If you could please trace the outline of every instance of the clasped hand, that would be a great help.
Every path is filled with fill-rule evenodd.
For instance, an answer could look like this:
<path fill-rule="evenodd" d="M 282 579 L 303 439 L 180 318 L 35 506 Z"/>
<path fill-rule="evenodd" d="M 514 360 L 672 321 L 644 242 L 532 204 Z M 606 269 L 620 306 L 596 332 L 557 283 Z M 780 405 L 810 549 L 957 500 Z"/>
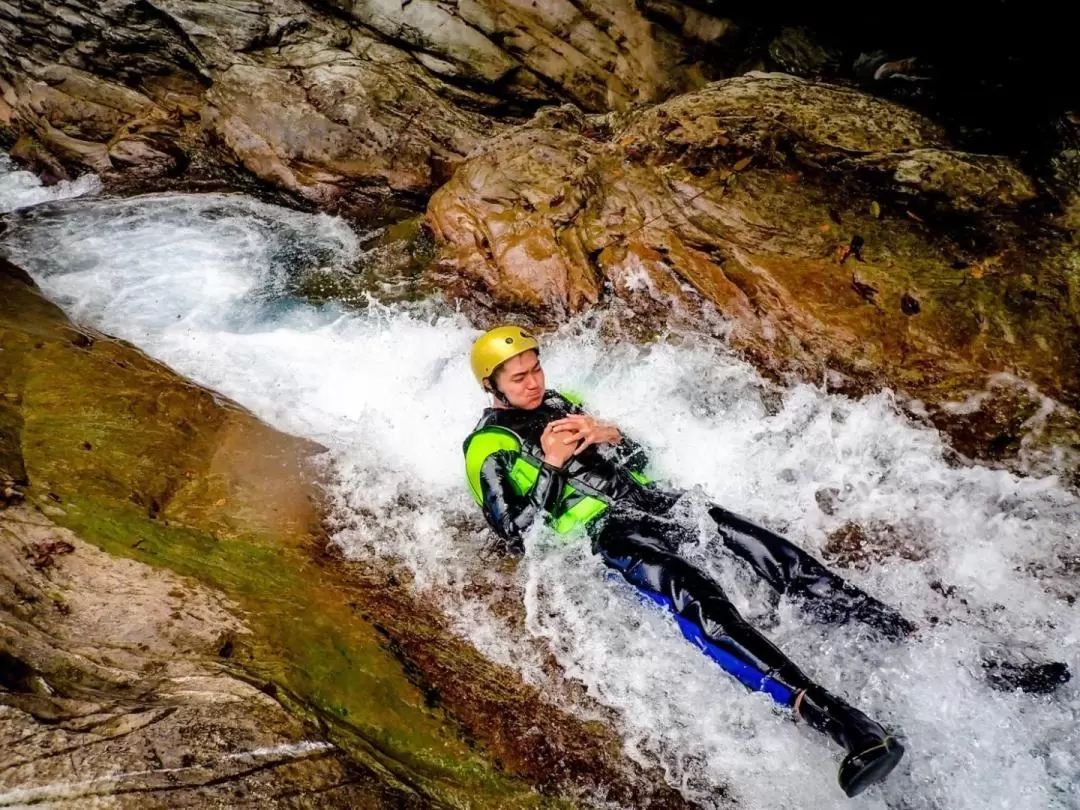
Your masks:
<path fill-rule="evenodd" d="M 590 446 L 598 444 L 618 444 L 622 439 L 620 432 L 613 426 L 599 422 L 590 416 L 582 414 L 575 414 L 553 421 L 546 426 L 540 440 L 545 462 L 556 467 L 561 467 L 572 457 L 579 454 Z"/>

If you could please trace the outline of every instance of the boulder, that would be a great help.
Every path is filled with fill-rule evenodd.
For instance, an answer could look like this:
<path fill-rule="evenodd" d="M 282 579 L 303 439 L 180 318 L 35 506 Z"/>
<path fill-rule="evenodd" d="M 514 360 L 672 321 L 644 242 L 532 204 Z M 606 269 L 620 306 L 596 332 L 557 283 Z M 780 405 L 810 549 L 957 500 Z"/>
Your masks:
<path fill-rule="evenodd" d="M 600 795 L 633 807 L 689 807 L 661 776 L 627 760 L 613 730 L 558 708 L 512 669 L 491 663 L 457 635 L 436 608 L 417 597 L 386 563 L 341 560 L 323 530 L 325 501 L 313 461 L 322 447 L 273 430 L 236 404 L 185 379 L 123 342 L 72 323 L 17 268 L 0 258 L 0 686 L 0 738 L 16 748 L 0 773 L 0 797 L 15 805 L 97 797 L 115 807 L 243 806 L 543 808 L 573 806 L 573 797 Z M 68 753 L 84 765 L 73 778 Z"/>
<path fill-rule="evenodd" d="M 671 325 L 727 335 L 731 344 L 772 376 L 826 381 L 832 390 L 858 394 L 888 386 L 955 436 L 961 452 L 990 461 L 1020 455 L 1028 469 L 1073 469 L 1080 390 L 1080 312 L 1076 298 L 1077 260 L 1070 233 L 1042 214 L 1036 184 L 1005 157 L 957 151 L 935 123 L 901 106 L 853 90 L 777 74 L 751 74 L 722 81 L 617 119 L 567 115 L 540 119 L 489 140 L 432 198 L 427 217 L 442 247 L 432 278 L 457 296 L 495 311 L 519 310 L 548 325 L 603 303 L 630 307 L 633 327 L 658 332 Z M 1024 406 L 1001 406 L 1003 397 Z"/>
<path fill-rule="evenodd" d="M 296 0 L 205 2 L 200 0 L 116 1 L 95 8 L 78 0 L 0 4 L 0 144 L 33 140 L 18 152 L 60 176 L 92 170 L 119 188 L 176 186 L 181 178 L 237 183 L 227 169 L 238 168 L 293 200 L 366 218 L 387 219 L 402 207 L 417 211 L 469 152 L 516 117 L 553 102 L 571 101 L 594 113 L 654 100 L 701 85 L 715 74 L 709 54 L 723 49 L 730 23 L 701 12 L 687 10 L 659 25 L 631 0 L 533 3 L 520 0 L 477 0 L 449 5 L 427 0 L 310 4 Z"/>
<path fill-rule="evenodd" d="M 115 558 L 59 527 L 39 510 L 26 505 L 0 511 L 0 614 L 0 738 L 5 744 L 4 770 L 0 776 L 0 801 L 22 805 L 71 802 L 118 807 L 161 808 L 260 804 L 271 807 L 290 807 L 295 797 L 318 797 L 319 806 L 346 808 L 373 801 L 417 805 L 406 791 L 395 791 L 328 742 L 320 730 L 288 712 L 277 700 L 229 671 L 222 653 L 233 638 L 251 633 L 238 616 L 238 607 L 195 581 L 135 561 Z"/>

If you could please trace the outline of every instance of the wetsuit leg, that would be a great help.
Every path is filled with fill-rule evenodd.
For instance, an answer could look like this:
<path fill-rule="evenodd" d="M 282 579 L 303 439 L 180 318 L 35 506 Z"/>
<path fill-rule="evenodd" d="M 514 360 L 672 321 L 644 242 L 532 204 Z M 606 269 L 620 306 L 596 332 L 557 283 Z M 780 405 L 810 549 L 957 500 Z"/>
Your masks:
<path fill-rule="evenodd" d="M 690 635 L 693 627 L 699 629 L 704 641 L 759 673 L 759 682 L 769 678 L 781 683 L 788 688 L 788 699 L 779 701 L 790 705 L 798 691 L 812 685 L 810 680 L 770 641 L 742 618 L 715 580 L 673 551 L 683 538 L 677 524 L 642 516 L 634 519 L 614 519 L 609 521 L 595 538 L 594 546 L 607 565 L 617 570 L 633 585 L 668 608 L 691 627 L 679 623 L 685 634 Z"/>
<path fill-rule="evenodd" d="M 748 687 L 767 692 L 780 703 L 792 707 L 808 724 L 831 737 L 848 752 L 840 768 L 838 779 L 843 790 L 851 797 L 886 777 L 903 755 L 904 747 L 879 724 L 813 682 L 770 641 L 741 617 L 715 580 L 672 550 L 684 539 L 685 530 L 672 523 L 643 516 L 638 519 L 610 518 L 594 537 L 594 548 L 609 566 L 619 571 L 627 581 L 674 613 L 684 634 L 694 642 L 703 642 L 707 654 L 710 646 L 719 653 L 711 656 Z"/>
<path fill-rule="evenodd" d="M 855 619 L 872 626 L 890 638 L 899 638 L 914 632 L 915 626 L 896 611 L 875 599 L 829 570 L 813 557 L 780 535 L 718 506 L 712 506 L 709 511 L 726 546 L 746 562 L 778 592 L 805 598 L 806 609 L 819 620 L 840 623 Z"/>

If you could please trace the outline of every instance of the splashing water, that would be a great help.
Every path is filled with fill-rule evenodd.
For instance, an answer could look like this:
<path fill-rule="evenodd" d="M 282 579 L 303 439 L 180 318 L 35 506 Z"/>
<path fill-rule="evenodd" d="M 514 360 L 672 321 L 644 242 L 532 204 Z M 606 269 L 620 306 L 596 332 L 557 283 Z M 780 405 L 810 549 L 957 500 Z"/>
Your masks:
<path fill-rule="evenodd" d="M 74 181 L 62 181 L 51 187 L 45 187 L 37 177 L 29 172 L 16 170 L 14 164 L 7 155 L 0 153 L 0 215 L 22 208 L 53 200 L 60 200 L 94 194 L 100 191 L 101 185 L 99 180 L 95 175 L 85 174 Z"/>
<path fill-rule="evenodd" d="M 345 271 L 357 257 L 357 237 L 339 220 L 284 211 L 237 196 L 209 195 L 86 201 L 47 206 L 13 215 L 2 249 L 75 317 L 129 340 L 191 377 L 239 401 L 281 429 L 311 437 L 331 448 L 342 545 L 350 554 L 391 556 L 413 572 L 417 588 L 439 600 L 463 635 L 494 659 L 511 665 L 577 713 L 613 709 L 628 752 L 705 806 L 727 806 L 721 787 L 743 808 L 1080 808 L 1080 692 L 1072 682 L 1050 697 L 993 691 L 980 674 L 985 650 L 1033 651 L 1080 669 L 1080 617 L 1076 608 L 1080 502 L 1053 479 L 1018 478 L 1003 471 L 948 466 L 941 437 L 901 416 L 888 393 L 853 402 L 806 385 L 777 390 L 724 350 L 688 335 L 650 346 L 606 345 L 586 323 L 571 324 L 544 342 L 549 385 L 582 393 L 588 406 L 651 448 L 654 475 L 784 532 L 819 556 L 830 534 L 848 524 L 894 527 L 885 557 L 844 574 L 921 624 L 919 639 L 899 644 L 869 641 L 857 628 L 824 628 L 807 622 L 787 600 L 774 605 L 767 590 L 706 533 L 691 554 L 722 581 L 736 604 L 812 676 L 906 737 L 909 754 L 887 783 L 849 801 L 835 784 L 839 749 L 774 708 L 764 696 L 746 692 L 682 639 L 668 616 L 642 604 L 582 546 L 547 548 L 541 532 L 515 573 L 506 574 L 483 553 L 490 536 L 464 488 L 461 445 L 484 403 L 470 376 L 465 355 L 476 330 L 435 304 L 351 311 L 333 306 L 314 307 L 290 295 L 290 279 L 300 268 L 318 265 Z M 524 602 L 524 624 L 496 606 L 505 599 Z M 588 698 L 575 697 L 569 683 L 583 684 Z M 552 653 L 562 672 L 544 667 Z"/>

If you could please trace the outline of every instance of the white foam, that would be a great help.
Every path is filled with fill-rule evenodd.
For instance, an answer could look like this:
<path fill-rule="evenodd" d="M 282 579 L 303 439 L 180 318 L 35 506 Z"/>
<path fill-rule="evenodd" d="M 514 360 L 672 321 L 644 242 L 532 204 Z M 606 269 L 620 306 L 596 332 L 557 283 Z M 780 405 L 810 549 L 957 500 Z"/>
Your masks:
<path fill-rule="evenodd" d="M 8 155 L 0 153 L 0 214 L 50 201 L 67 199 L 94 194 L 100 191 L 101 183 L 97 175 L 85 174 L 73 181 L 62 181 L 50 187 L 45 187 L 35 175 L 29 172 L 17 170 Z"/>
<path fill-rule="evenodd" d="M 628 753 L 664 771 L 689 797 L 721 807 L 716 788 L 724 784 L 742 807 L 948 809 L 1077 807 L 1080 764 L 1077 724 L 1080 696 L 1072 683 L 1050 698 L 996 693 L 978 676 L 983 649 L 1028 647 L 1080 669 L 1080 617 L 1064 597 L 1076 597 L 1078 501 L 1052 479 L 1021 479 L 999 470 L 949 468 L 939 436 L 902 418 L 888 393 L 852 402 L 807 385 L 774 391 L 749 367 L 710 344 L 685 335 L 678 345 L 607 345 L 590 329 L 575 323 L 544 343 L 549 384 L 582 393 L 590 407 L 651 447 L 655 474 L 783 531 L 815 553 L 844 522 L 893 524 L 917 541 L 922 559 L 887 558 L 849 577 L 925 626 L 919 640 L 899 645 L 869 642 L 855 630 L 809 625 L 787 601 L 771 611 L 767 591 L 705 534 L 692 555 L 725 583 L 734 601 L 811 674 L 907 737 L 909 756 L 887 783 L 851 803 L 834 784 L 839 752 L 813 731 L 794 725 L 762 696 L 745 692 L 682 639 L 671 622 L 609 576 L 585 547 L 548 551 L 541 532 L 515 573 L 483 556 L 489 536 L 464 487 L 460 444 L 484 406 L 464 359 L 475 332 L 461 318 L 431 306 L 356 310 L 311 307 L 285 295 L 297 264 L 346 269 L 356 258 L 356 238 L 337 220 L 282 211 L 241 198 L 216 196 L 77 203 L 52 213 L 18 215 L 6 239 L 6 250 L 75 316 L 133 341 L 181 371 L 235 398 L 278 427 L 314 438 L 332 449 L 341 527 L 337 538 L 352 555 L 392 555 L 415 574 L 416 586 L 440 601 L 462 633 L 493 658 L 513 665 L 575 711 L 590 711 L 560 683 L 583 683 L 592 699 L 615 710 Z M 508 593 L 527 607 L 524 631 L 493 605 Z M 823 513 L 816 494 L 836 490 L 834 514 Z M 542 661 L 553 653 L 564 674 L 552 677 Z M 947 599 L 933 582 L 956 589 Z"/>

